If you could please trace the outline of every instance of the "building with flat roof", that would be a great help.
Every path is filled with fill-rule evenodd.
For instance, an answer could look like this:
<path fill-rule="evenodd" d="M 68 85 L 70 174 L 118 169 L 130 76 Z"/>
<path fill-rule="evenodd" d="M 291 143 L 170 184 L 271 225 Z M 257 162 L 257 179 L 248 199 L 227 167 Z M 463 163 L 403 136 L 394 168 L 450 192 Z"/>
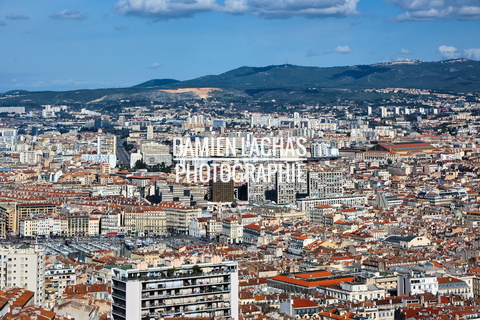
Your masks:
<path fill-rule="evenodd" d="M 216 264 L 183 265 L 177 268 L 165 267 L 137 269 L 124 269 L 116 268 L 112 269 L 112 315 L 114 320 L 141 319 L 147 316 L 165 317 L 169 316 L 200 317 L 211 317 L 217 319 L 225 317 L 238 320 L 238 277 L 237 264 L 233 262 L 224 262 Z"/>

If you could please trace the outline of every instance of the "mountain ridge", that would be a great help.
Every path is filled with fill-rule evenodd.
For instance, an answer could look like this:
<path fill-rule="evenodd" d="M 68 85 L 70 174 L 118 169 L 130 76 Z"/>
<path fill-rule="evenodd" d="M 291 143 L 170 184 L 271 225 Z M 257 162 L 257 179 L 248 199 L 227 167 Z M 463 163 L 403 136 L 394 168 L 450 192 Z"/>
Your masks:
<path fill-rule="evenodd" d="M 435 62 L 424 62 L 416 60 L 409 60 L 362 65 L 326 67 L 300 66 L 288 64 L 259 67 L 242 66 L 217 75 L 207 75 L 193 79 L 182 81 L 171 79 L 152 79 L 131 87 L 121 88 L 108 88 L 61 91 L 38 91 L 12 90 L 0 95 L 0 106 L 13 106 L 17 105 L 37 108 L 45 104 L 96 105 L 119 105 L 121 101 L 130 100 L 132 105 L 154 102 L 168 102 L 201 99 L 197 94 L 174 89 L 203 88 L 218 88 L 210 96 L 220 101 L 248 103 L 274 100 L 292 104 L 311 103 L 327 103 L 341 99 L 367 100 L 371 98 L 378 99 L 379 95 L 367 97 L 365 89 L 402 88 L 409 88 L 455 92 L 465 92 L 480 93 L 480 62 L 466 59 L 452 59 Z"/>

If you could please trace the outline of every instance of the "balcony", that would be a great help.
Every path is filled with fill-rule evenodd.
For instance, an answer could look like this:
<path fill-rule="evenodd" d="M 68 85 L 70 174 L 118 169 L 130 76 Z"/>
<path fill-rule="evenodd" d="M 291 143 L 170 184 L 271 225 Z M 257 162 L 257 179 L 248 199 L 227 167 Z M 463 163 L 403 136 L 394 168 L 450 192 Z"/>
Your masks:
<path fill-rule="evenodd" d="M 159 286 L 161 287 L 148 288 L 148 286 L 147 286 L 141 289 L 145 292 L 162 290 L 179 289 L 192 288 L 197 287 L 206 286 L 227 285 L 231 283 L 230 279 L 227 280 L 227 281 L 219 279 L 218 281 L 214 281 L 202 282 L 197 281 L 196 283 L 185 283 L 184 281 L 184 284 L 180 286 L 175 286 L 168 288 L 165 287 L 165 285 Z"/>
<path fill-rule="evenodd" d="M 113 277 L 114 280 L 119 280 L 123 281 L 136 280 L 146 281 L 151 280 L 159 280 L 166 279 L 164 280 L 179 279 L 190 279 L 194 280 L 211 277 L 215 275 L 221 275 L 226 276 L 236 271 L 236 269 L 234 270 L 224 269 L 226 270 L 221 270 L 208 272 L 204 273 L 182 273 L 181 270 L 176 271 L 173 275 L 167 274 L 168 273 L 167 269 L 158 273 L 155 272 L 141 271 L 137 273 L 129 273 L 128 277 Z"/>

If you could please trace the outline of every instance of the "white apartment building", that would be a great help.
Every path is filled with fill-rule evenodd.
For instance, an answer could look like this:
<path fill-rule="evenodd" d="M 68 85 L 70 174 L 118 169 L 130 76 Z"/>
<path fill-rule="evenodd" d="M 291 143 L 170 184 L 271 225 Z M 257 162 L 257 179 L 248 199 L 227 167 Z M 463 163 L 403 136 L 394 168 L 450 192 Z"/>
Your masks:
<path fill-rule="evenodd" d="M 439 285 L 437 277 L 423 274 L 418 272 L 412 272 L 409 274 L 399 275 L 397 283 L 398 295 L 409 295 L 407 296 L 426 293 L 426 292 L 436 295 L 439 289 Z"/>
<path fill-rule="evenodd" d="M 11 247 L 0 247 L 0 289 L 7 287 L 25 287 L 29 290 L 35 292 L 35 304 L 38 306 L 43 306 L 45 297 L 45 253 L 44 249 L 36 245 L 33 247 L 29 247 L 23 246 L 19 248 Z"/>
<path fill-rule="evenodd" d="M 374 285 L 370 285 L 364 282 L 343 282 L 336 286 L 328 286 L 320 288 L 319 291 L 342 300 L 351 301 L 357 301 L 372 300 L 381 299 L 385 298 L 386 294 L 386 290 L 378 287 Z"/>
<path fill-rule="evenodd" d="M 307 212 L 308 215 L 315 207 L 319 206 L 328 205 L 332 206 L 341 204 L 353 206 L 355 207 L 364 205 L 366 203 L 367 195 L 336 195 L 338 196 L 333 196 L 325 198 L 315 198 L 311 197 L 300 199 L 296 201 L 298 208 L 302 211 Z"/>
<path fill-rule="evenodd" d="M 225 239 L 227 243 L 242 243 L 243 241 L 243 226 L 239 222 L 237 218 L 224 218 L 222 226 L 223 226 L 222 231 L 223 236 L 227 238 Z"/>
<path fill-rule="evenodd" d="M 26 218 L 20 220 L 20 235 L 24 237 L 46 236 L 55 235 L 60 235 L 63 233 L 67 233 L 66 226 L 66 218 L 62 223 L 62 219 L 60 217 L 42 216 L 34 216 L 36 217 Z"/>
<path fill-rule="evenodd" d="M 233 262 L 224 262 L 216 264 L 209 263 L 194 265 L 183 265 L 177 268 L 164 267 L 137 269 L 112 269 L 112 315 L 114 320 L 141 319 L 148 316 L 153 317 L 181 316 L 186 317 L 211 317 L 216 319 L 227 318 L 238 320 L 238 277 L 237 264 Z"/>
<path fill-rule="evenodd" d="M 97 154 L 102 155 L 116 155 L 116 150 L 117 140 L 115 135 L 106 134 L 102 134 L 97 136 Z"/>
<path fill-rule="evenodd" d="M 74 267 L 67 267 L 60 263 L 56 263 L 53 267 L 46 270 L 45 275 L 45 279 L 51 281 L 51 287 L 50 289 L 54 292 L 56 297 L 59 298 L 61 297 L 65 289 L 69 285 L 76 285 L 76 275 Z"/>

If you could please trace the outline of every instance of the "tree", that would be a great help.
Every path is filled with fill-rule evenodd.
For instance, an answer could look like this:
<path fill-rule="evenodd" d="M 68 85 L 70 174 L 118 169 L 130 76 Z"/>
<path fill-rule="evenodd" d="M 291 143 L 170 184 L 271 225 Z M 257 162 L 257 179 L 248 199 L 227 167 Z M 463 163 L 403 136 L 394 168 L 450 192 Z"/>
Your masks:
<path fill-rule="evenodd" d="M 193 265 L 195 266 L 192 266 L 192 273 L 195 274 L 200 274 L 202 273 L 202 269 L 197 265 Z"/>
<path fill-rule="evenodd" d="M 167 270 L 167 276 L 169 277 L 173 276 L 176 270 L 176 268 L 171 268 Z"/>
<path fill-rule="evenodd" d="M 162 163 L 158 164 L 153 165 L 155 166 L 150 166 L 148 170 L 150 172 L 159 172 L 170 173 L 171 171 L 171 166 L 167 167 L 163 161 Z"/>
<path fill-rule="evenodd" d="M 148 166 L 145 162 L 140 159 L 135 162 L 134 169 L 138 170 L 139 169 L 147 169 L 148 167 Z"/>

